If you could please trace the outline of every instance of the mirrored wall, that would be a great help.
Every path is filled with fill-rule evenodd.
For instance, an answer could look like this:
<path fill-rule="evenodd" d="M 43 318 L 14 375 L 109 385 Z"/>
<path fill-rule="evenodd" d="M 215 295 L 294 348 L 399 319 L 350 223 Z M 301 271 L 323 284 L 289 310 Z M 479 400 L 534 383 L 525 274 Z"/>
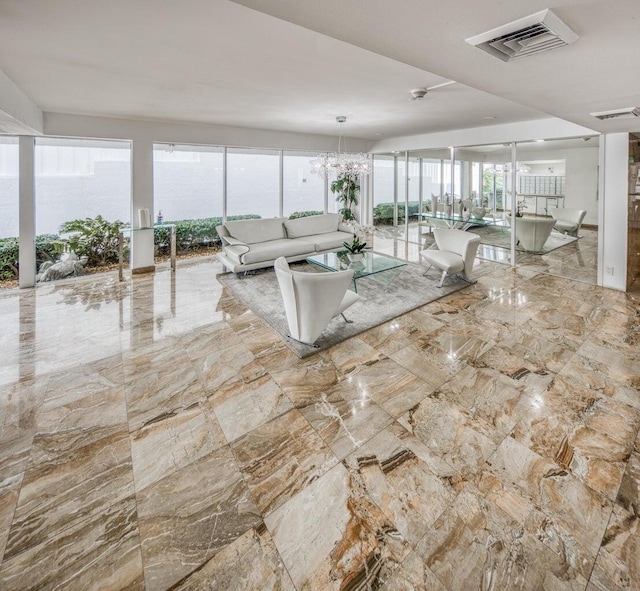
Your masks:
<path fill-rule="evenodd" d="M 597 276 L 598 137 L 594 136 L 555 140 L 469 146 L 375 155 L 373 182 L 373 219 L 385 249 L 390 252 L 402 250 L 401 246 L 389 246 L 392 239 L 418 245 L 417 250 L 431 246 L 433 228 L 454 227 L 477 233 L 482 237 L 477 257 L 499 263 L 526 266 L 537 272 L 545 272 L 594 284 Z M 410 254 L 415 248 L 408 246 L 403 249 Z"/>

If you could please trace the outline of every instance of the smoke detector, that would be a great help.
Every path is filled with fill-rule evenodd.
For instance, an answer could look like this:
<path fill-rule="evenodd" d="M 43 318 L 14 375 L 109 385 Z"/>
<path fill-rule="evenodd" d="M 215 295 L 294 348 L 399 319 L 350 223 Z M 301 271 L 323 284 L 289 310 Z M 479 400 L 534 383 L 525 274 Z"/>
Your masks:
<path fill-rule="evenodd" d="M 630 108 L 625 108 L 607 111 L 589 113 L 593 116 L 601 120 L 605 120 L 619 118 L 632 118 L 640 116 L 640 108 L 636 107 L 628 107 Z"/>
<path fill-rule="evenodd" d="M 566 24 L 549 9 L 547 9 L 512 22 L 489 31 L 466 39 L 466 42 L 506 62 L 533 55 L 570 44 L 576 41 L 578 37 Z"/>
<path fill-rule="evenodd" d="M 428 88 L 418 88 L 410 90 L 411 96 L 410 100 L 413 101 L 421 100 L 425 97 L 428 92 Z"/>

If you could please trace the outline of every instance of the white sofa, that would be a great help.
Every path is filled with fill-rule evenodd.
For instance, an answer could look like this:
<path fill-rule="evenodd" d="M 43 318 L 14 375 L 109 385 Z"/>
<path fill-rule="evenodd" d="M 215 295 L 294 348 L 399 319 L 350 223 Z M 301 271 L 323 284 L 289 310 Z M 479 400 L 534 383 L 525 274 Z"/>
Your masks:
<path fill-rule="evenodd" d="M 343 243 L 352 241 L 355 235 L 351 226 L 341 223 L 341 215 L 330 213 L 291 220 L 287 218 L 253 219 L 228 221 L 216 227 L 224 249 L 216 256 L 227 270 L 235 273 L 272 266 L 278 257 L 285 257 L 288 262 L 302 260 L 311 255 L 335 251 L 344 250 Z"/>

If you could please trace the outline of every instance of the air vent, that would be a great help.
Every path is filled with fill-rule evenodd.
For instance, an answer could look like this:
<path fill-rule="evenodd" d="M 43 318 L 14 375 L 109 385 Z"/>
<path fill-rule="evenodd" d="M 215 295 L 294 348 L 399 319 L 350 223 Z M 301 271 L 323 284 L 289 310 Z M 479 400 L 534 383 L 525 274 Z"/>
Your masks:
<path fill-rule="evenodd" d="M 494 29 L 485 33 L 466 39 L 467 42 L 506 62 L 536 54 L 573 43 L 579 38 L 565 23 L 550 10 L 547 9 Z"/>
<path fill-rule="evenodd" d="M 591 113 L 591 115 L 601 120 L 605 120 L 619 118 L 632 118 L 640 116 L 640 108 L 636 107 L 628 107 L 630 108 L 625 108 L 607 111 L 597 112 Z"/>

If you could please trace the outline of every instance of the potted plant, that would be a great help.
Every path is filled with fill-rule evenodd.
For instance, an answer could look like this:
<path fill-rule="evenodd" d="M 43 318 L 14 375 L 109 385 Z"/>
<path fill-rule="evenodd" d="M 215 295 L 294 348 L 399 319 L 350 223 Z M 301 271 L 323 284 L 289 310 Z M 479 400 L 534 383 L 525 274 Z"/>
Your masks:
<path fill-rule="evenodd" d="M 364 256 L 363 251 L 367 245 L 366 243 L 362 243 L 356 235 L 351 243 L 344 242 L 343 245 L 347 251 L 347 256 L 349 260 L 353 262 L 361 260 Z"/>
<path fill-rule="evenodd" d="M 339 211 L 345 221 L 355 219 L 351 206 L 358 205 L 358 196 L 360 189 L 359 180 L 357 176 L 353 176 L 347 173 L 339 173 L 336 180 L 331 183 L 330 188 L 332 193 L 336 194 L 336 201 L 340 202 L 342 206 Z"/>

